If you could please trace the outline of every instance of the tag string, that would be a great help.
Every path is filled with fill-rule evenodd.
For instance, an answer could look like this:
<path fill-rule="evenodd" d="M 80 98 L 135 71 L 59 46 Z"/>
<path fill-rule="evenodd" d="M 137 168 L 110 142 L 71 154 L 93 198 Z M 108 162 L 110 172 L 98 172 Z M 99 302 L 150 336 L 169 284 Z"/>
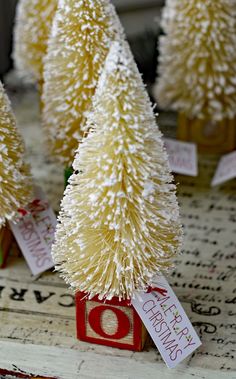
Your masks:
<path fill-rule="evenodd" d="M 157 287 L 149 287 L 147 291 L 147 293 L 156 292 L 157 292 L 163 296 L 166 296 L 167 294 L 167 290 L 163 288 Z"/>

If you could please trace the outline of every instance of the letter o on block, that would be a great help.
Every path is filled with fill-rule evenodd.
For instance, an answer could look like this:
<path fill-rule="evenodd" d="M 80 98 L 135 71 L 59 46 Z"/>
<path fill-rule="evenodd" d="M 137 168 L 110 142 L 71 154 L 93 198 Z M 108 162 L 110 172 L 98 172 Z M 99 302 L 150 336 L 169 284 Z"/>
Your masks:
<path fill-rule="evenodd" d="M 88 299 L 85 293 L 79 291 L 76 295 L 76 312 L 77 338 L 82 341 L 135 351 L 142 351 L 147 335 L 146 330 L 141 320 L 130 302 L 126 300 L 120 300 L 115 297 L 105 302 L 96 296 L 92 299 Z"/>
<path fill-rule="evenodd" d="M 126 337 L 130 330 L 130 323 L 129 319 L 124 312 L 123 313 L 120 309 L 104 305 L 105 306 L 101 305 L 94 308 L 90 311 L 88 319 L 90 324 L 94 331 L 102 337 L 104 338 L 111 339 L 121 339 L 125 337 Z M 108 310 L 112 311 L 116 316 L 117 318 L 117 331 L 113 334 L 107 334 L 104 329 L 102 323 L 102 314 Z"/>

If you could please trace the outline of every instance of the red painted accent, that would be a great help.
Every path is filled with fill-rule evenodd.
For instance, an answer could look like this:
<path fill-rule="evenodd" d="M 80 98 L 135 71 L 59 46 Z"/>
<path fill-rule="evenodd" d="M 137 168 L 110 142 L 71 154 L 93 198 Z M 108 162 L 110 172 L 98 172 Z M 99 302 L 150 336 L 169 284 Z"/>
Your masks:
<path fill-rule="evenodd" d="M 131 325 L 129 319 L 126 314 L 119 309 L 117 308 L 105 305 L 100 305 L 91 310 L 89 314 L 88 320 L 93 330 L 102 337 L 108 339 L 116 339 L 118 340 L 123 338 L 127 336 L 130 330 Z M 109 310 L 116 314 L 118 327 L 116 332 L 112 335 L 107 334 L 103 329 L 102 326 L 102 315 L 105 310 Z"/>
<path fill-rule="evenodd" d="M 3 377 L 7 376 L 11 376 L 15 378 L 28 379 L 57 379 L 59 378 L 51 377 L 47 377 L 37 376 L 39 375 L 32 376 L 32 374 L 22 373 L 23 372 L 12 371 L 1 369 L 0 368 L 0 372 L 1 378 L 3 375 Z"/>
<path fill-rule="evenodd" d="M 129 300 L 125 300 L 119 301 L 118 297 L 111 300 L 99 300 L 97 296 L 88 301 L 85 293 L 79 292 L 76 295 L 76 309 L 77 331 L 77 338 L 80 340 L 92 343 L 123 349 L 134 351 L 142 351 L 142 337 L 143 325 L 141 320 L 137 313 L 131 304 Z M 131 307 L 132 311 L 132 321 L 129 320 L 129 326 L 132 327 L 133 335 L 133 343 L 128 344 L 118 340 L 114 342 L 114 337 L 109 336 L 109 338 L 101 337 L 102 338 L 91 337 L 87 336 L 87 324 L 90 320 L 90 325 L 92 327 L 90 319 L 86 317 L 86 302 L 89 301 L 98 302 L 98 308 L 100 308 L 102 303 L 102 309 L 107 306 L 112 306 L 114 312 L 115 306 L 124 307 Z M 123 313 L 124 316 L 128 318 L 126 314 Z M 89 312 L 91 316 L 91 314 L 92 310 Z M 121 313 L 123 311 L 119 309 Z M 116 314 L 117 308 L 115 312 Z"/>

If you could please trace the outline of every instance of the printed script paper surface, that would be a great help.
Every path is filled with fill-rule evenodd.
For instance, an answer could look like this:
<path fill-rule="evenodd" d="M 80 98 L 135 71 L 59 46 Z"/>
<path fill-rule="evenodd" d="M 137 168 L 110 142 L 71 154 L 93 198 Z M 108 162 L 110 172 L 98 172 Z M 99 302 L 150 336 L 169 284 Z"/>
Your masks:
<path fill-rule="evenodd" d="M 182 255 L 176 259 L 177 268 L 167 279 L 175 292 L 202 341 L 202 346 L 171 373 L 174 378 L 175 372 L 184 379 L 190 369 L 195 370 L 201 369 L 212 370 L 214 379 L 222 378 L 221 372 L 227 371 L 229 379 L 236 379 L 236 363 L 234 359 L 236 334 L 236 291 L 235 286 L 236 238 L 236 181 L 227 182 L 223 187 L 211 188 L 210 184 L 219 158 L 200 157 L 199 176 L 195 178 L 176 176 L 185 234 L 185 241 Z M 21 344 L 29 344 L 53 346 L 86 352 L 101 355 L 129 358 L 131 366 L 133 362 L 144 363 L 148 373 L 148 365 L 155 364 L 157 375 L 168 371 L 156 348 L 149 344 L 141 354 L 78 342 L 75 337 L 75 309 L 73 297 L 66 285 L 55 273 L 47 272 L 37 279 L 33 280 L 24 260 L 15 253 L 5 270 L 0 270 L 0 341 L 18 344 L 21 352 Z M 33 171 L 40 186 L 44 189 L 56 209 L 63 191 L 63 170 L 51 160 L 42 157 L 44 145 L 39 124 L 35 115 L 36 111 L 31 103 L 32 93 L 15 105 L 21 129 L 25 136 L 30 161 L 33 165 Z M 4 367 L 5 363 L 0 354 L 0 368 Z M 27 367 L 30 371 L 31 363 L 29 360 L 22 368 Z M 198 378 L 206 378 L 207 376 L 194 374 Z M 27 114 L 23 113 L 22 102 L 25 107 Z M 13 366 L 15 357 L 9 357 Z M 107 357 L 107 365 L 109 371 L 109 357 Z"/>
<path fill-rule="evenodd" d="M 217 163 L 217 159 L 206 158 L 201 160 L 199 178 L 181 178 L 179 189 L 179 194 L 182 210 L 182 217 L 185 233 L 185 240 L 183 253 L 176 262 L 177 268 L 173 273 L 170 281 L 176 293 L 186 310 L 199 334 L 202 339 L 203 345 L 190 359 L 189 364 L 197 365 L 217 369 L 236 370 L 235 352 L 236 336 L 236 325 L 235 321 L 236 315 L 236 288 L 235 284 L 236 270 L 236 181 L 232 181 L 226 185 L 214 190 L 210 189 L 210 182 Z"/>

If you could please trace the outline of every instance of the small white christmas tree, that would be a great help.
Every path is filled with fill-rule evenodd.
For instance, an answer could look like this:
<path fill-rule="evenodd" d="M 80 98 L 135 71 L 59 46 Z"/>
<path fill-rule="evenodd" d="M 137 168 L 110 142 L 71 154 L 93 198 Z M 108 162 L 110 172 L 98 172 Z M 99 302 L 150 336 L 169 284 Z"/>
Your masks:
<path fill-rule="evenodd" d="M 23 161 L 24 155 L 24 147 L 23 142 L 17 131 L 15 119 L 13 115 L 9 101 L 5 93 L 1 81 L 0 84 L 0 229 L 8 221 L 13 221 L 18 215 L 18 209 L 27 205 L 33 197 L 32 186 L 32 180 L 29 168 Z"/>
<path fill-rule="evenodd" d="M 57 6 L 58 0 L 20 0 L 17 9 L 16 22 L 14 34 L 14 59 L 16 67 L 20 75 L 29 81 L 37 82 L 41 83 L 43 75 L 43 59 L 47 50 L 47 45 L 53 19 Z"/>
<path fill-rule="evenodd" d="M 86 117 L 87 112 L 90 108 L 96 85 L 111 43 L 115 39 L 121 37 L 123 31 L 114 9 L 109 0 L 60 0 L 53 26 L 53 31 L 49 43 L 48 53 L 45 60 L 45 81 L 43 97 L 44 108 L 43 113 L 43 121 L 50 151 L 58 159 L 67 166 L 71 166 L 73 161 L 75 152 L 78 146 L 78 142 L 82 137 L 85 129 Z"/>
<path fill-rule="evenodd" d="M 176 110 L 184 114 L 188 117 L 214 121 L 220 121 L 224 119 L 232 119 L 236 114 L 236 13 L 235 1 L 230 0 L 180 0 L 168 0 L 164 11 L 162 24 L 165 34 L 160 40 L 159 75 L 155 93 L 157 102 L 161 107 Z"/>
<path fill-rule="evenodd" d="M 91 129 L 90 134 L 81 144 L 73 166 L 75 171 L 66 190 L 56 234 L 56 241 L 52 250 L 57 269 L 74 290 L 85 291 L 90 297 L 97 295 L 110 299 L 114 296 L 126 299 L 131 297 L 135 290 L 146 290 L 158 272 L 166 271 L 172 264 L 172 260 L 179 251 L 182 233 L 177 202 L 175 194 L 176 189 L 171 176 L 166 153 L 156 122 L 152 107 L 139 73 L 127 44 L 114 42 L 106 61 L 104 71 L 100 79 L 93 103 L 93 110 L 88 116 L 87 127 Z"/>

